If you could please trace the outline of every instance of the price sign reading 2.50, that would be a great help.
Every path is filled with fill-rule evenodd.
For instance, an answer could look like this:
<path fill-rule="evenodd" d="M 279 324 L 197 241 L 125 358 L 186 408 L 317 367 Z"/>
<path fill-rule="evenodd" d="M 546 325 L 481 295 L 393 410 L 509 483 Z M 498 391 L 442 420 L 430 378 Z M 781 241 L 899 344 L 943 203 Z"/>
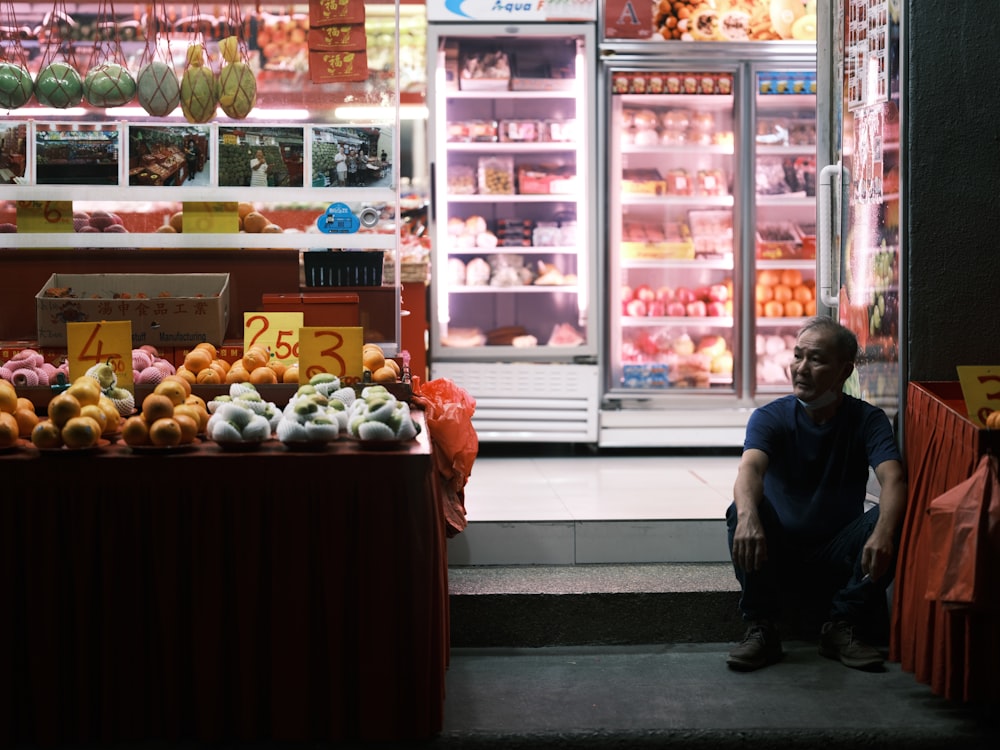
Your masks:
<path fill-rule="evenodd" d="M 112 367 L 117 378 L 117 386 L 130 389 L 133 385 L 131 361 L 132 341 L 131 321 L 103 321 L 96 322 L 67 323 L 67 356 L 71 380 L 83 375 L 94 365 L 107 363 Z"/>
<path fill-rule="evenodd" d="M 297 361 L 299 357 L 299 331 L 303 324 L 303 313 L 287 312 L 268 313 L 246 312 L 244 316 L 244 349 L 248 350 L 251 346 L 259 346 L 270 352 L 274 358 L 286 365 Z"/>
<path fill-rule="evenodd" d="M 327 373 L 338 376 L 345 385 L 361 382 L 363 367 L 362 359 L 363 339 L 363 327 L 303 327 L 299 333 L 299 364 L 300 382 L 305 383 L 316 374 Z"/>

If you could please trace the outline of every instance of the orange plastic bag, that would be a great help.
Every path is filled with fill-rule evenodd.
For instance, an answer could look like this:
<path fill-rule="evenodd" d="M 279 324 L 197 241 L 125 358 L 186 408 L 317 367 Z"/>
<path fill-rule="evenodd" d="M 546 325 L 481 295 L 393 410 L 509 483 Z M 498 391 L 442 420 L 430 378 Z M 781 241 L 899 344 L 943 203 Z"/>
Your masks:
<path fill-rule="evenodd" d="M 461 532 L 467 526 L 464 490 L 478 452 L 478 436 L 472 424 L 476 403 L 474 398 L 465 390 L 447 378 L 439 378 L 423 383 L 414 378 L 413 389 L 415 404 L 424 409 L 436 467 L 443 481 L 448 501 L 445 506 L 448 537 L 452 537 Z"/>

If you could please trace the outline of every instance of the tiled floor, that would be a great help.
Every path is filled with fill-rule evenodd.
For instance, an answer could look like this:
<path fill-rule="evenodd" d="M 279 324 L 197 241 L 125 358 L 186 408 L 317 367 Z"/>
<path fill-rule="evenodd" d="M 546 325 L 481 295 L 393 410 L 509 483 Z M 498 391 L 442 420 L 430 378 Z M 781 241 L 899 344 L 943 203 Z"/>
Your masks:
<path fill-rule="evenodd" d="M 723 517 L 730 501 L 738 460 L 736 453 L 697 454 L 644 450 L 624 451 L 598 451 L 577 446 L 500 446 L 482 445 L 466 487 L 467 529 L 449 543 L 449 558 L 452 565 L 563 565 L 619 563 L 716 562 L 728 560 Z"/>
<path fill-rule="evenodd" d="M 504 521 L 722 520 L 731 499 L 738 461 L 738 455 L 668 455 L 643 451 L 609 453 L 556 447 L 506 449 L 483 445 L 466 488 L 466 506 L 469 522 Z"/>

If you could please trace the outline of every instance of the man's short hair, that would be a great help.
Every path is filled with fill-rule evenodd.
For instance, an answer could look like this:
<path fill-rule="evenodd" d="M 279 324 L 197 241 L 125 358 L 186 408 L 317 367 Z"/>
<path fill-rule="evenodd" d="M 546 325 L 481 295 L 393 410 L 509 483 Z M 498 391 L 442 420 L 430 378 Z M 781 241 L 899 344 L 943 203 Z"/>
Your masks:
<path fill-rule="evenodd" d="M 835 348 L 838 357 L 841 361 L 855 364 L 858 351 L 858 340 L 852 331 L 831 318 L 820 316 L 816 316 L 809 319 L 800 329 L 799 334 L 809 330 L 815 330 L 819 332 L 832 334 Z"/>

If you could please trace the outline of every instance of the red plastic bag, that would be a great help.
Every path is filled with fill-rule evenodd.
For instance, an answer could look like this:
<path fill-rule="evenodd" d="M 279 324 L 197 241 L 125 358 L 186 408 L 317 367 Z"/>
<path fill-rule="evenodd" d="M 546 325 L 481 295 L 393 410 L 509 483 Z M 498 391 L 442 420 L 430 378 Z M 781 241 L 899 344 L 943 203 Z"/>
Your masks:
<path fill-rule="evenodd" d="M 996 457 L 986 453 L 981 459 L 978 467 L 971 477 L 931 501 L 928 508 L 931 548 L 926 595 L 928 599 L 939 601 L 951 608 L 1000 609 L 1000 592 L 997 588 L 997 567 L 1000 562 L 1000 481 Z"/>
<path fill-rule="evenodd" d="M 414 378 L 413 389 L 415 404 L 424 409 L 436 467 L 443 481 L 448 498 L 445 508 L 448 537 L 454 536 L 467 526 L 464 489 L 472 470 L 473 464 L 478 453 L 478 436 L 472 424 L 476 403 L 474 398 L 465 390 L 447 378 L 440 378 L 423 383 Z"/>

